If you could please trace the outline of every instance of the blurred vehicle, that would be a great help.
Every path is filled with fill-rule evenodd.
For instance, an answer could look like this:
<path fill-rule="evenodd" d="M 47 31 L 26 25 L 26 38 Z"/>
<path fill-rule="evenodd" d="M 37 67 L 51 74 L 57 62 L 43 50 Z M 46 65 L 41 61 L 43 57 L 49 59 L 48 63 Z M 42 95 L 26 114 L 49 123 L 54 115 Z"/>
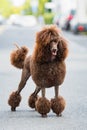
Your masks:
<path fill-rule="evenodd" d="M 31 15 L 26 15 L 28 16 L 21 16 L 19 23 L 21 26 L 30 27 L 28 26 L 33 26 L 37 25 L 37 21 L 35 16 Z"/>
<path fill-rule="evenodd" d="M 87 32 L 87 19 L 86 18 L 78 19 L 77 15 L 76 18 L 75 16 L 71 22 L 70 21 L 70 26 L 71 30 L 74 34 L 78 34 L 80 32 Z"/>
<path fill-rule="evenodd" d="M 20 16 L 21 15 L 13 14 L 8 18 L 7 23 L 7 24 L 12 25 L 16 24 Z"/>
<path fill-rule="evenodd" d="M 72 9 L 73 10 L 71 10 L 67 13 L 62 14 L 59 20 L 59 25 L 62 29 L 66 30 L 70 30 L 70 23 L 74 17 L 74 16 L 76 12 L 76 11 Z"/>
<path fill-rule="evenodd" d="M 11 15 L 7 22 L 9 24 L 20 26 L 28 27 L 29 26 L 35 26 L 37 23 L 36 17 L 32 15 Z"/>
<path fill-rule="evenodd" d="M 76 13 L 74 17 L 70 23 L 71 29 L 72 32 L 76 34 L 78 34 L 80 32 L 87 32 L 87 0 L 82 0 L 84 1 L 78 0 L 77 3 L 78 6 L 76 8 Z"/>

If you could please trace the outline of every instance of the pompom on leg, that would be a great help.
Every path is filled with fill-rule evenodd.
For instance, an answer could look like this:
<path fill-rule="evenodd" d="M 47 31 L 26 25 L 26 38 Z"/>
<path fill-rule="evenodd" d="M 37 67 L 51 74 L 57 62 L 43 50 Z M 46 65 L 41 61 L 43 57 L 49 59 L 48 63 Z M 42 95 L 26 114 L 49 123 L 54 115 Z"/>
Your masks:
<path fill-rule="evenodd" d="M 35 102 L 37 101 L 38 97 L 39 96 L 33 96 L 35 95 L 31 94 L 28 100 L 28 104 L 31 108 L 35 108 Z"/>
<path fill-rule="evenodd" d="M 18 107 L 21 101 L 21 95 L 16 92 L 12 92 L 10 96 L 9 95 L 8 103 L 11 107 L 11 111 L 16 111 L 16 107 Z"/>
<path fill-rule="evenodd" d="M 61 116 L 63 114 L 60 114 L 64 111 L 66 104 L 66 103 L 63 97 L 61 96 L 60 96 L 57 98 L 51 99 L 51 108 L 54 113 L 56 113 L 57 116 Z"/>
<path fill-rule="evenodd" d="M 47 117 L 47 113 L 51 112 L 50 111 L 51 105 L 49 100 L 44 97 L 42 97 L 38 99 L 35 104 L 36 108 L 36 109 L 38 112 L 39 113 L 43 116 L 41 117 Z"/>

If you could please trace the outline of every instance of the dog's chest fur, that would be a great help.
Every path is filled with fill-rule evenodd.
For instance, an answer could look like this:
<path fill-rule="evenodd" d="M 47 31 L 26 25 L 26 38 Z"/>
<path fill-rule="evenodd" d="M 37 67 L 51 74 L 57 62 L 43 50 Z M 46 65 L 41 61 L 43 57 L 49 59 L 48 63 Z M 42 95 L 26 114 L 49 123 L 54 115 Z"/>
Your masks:
<path fill-rule="evenodd" d="M 66 70 L 65 63 L 63 62 L 53 62 L 40 64 L 32 61 L 29 63 L 31 63 L 30 65 L 30 69 L 32 78 L 36 84 L 37 86 L 46 87 L 58 86 L 58 85 L 62 84 L 63 81 L 65 76 Z"/>

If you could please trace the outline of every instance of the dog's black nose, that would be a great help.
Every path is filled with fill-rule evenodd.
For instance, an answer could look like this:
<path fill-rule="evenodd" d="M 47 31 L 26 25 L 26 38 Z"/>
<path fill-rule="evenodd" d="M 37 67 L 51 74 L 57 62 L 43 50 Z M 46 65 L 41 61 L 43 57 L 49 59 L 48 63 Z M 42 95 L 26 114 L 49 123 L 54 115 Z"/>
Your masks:
<path fill-rule="evenodd" d="M 58 49 L 54 49 L 51 51 L 55 53 L 57 50 Z"/>

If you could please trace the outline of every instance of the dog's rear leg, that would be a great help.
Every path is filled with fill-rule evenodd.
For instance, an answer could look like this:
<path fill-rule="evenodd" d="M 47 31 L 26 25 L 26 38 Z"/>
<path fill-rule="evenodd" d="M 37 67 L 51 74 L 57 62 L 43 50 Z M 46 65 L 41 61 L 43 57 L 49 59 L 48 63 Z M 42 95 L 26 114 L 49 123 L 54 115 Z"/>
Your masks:
<path fill-rule="evenodd" d="M 30 72 L 29 71 L 25 66 L 22 71 L 22 75 L 21 80 L 18 87 L 17 91 L 11 93 L 11 94 L 8 100 L 8 104 L 11 106 L 11 110 L 14 111 L 16 110 L 16 107 L 18 107 L 20 103 L 21 99 L 20 91 L 21 93 L 21 91 L 24 87 L 26 83 L 26 82 L 30 76 Z"/>
<path fill-rule="evenodd" d="M 26 68 L 24 68 L 22 72 L 22 75 L 21 80 L 18 87 L 17 92 L 19 94 L 25 86 L 27 81 L 30 76 L 30 73 L 28 69 Z"/>
<path fill-rule="evenodd" d="M 51 99 L 51 107 L 53 112 L 56 113 L 57 116 L 61 116 L 63 114 L 61 114 L 65 108 L 65 103 L 66 105 L 64 98 L 61 96 L 59 96 L 59 86 L 55 86 L 55 98 Z"/>
<path fill-rule="evenodd" d="M 35 98 L 41 89 L 40 87 L 36 86 L 36 88 L 34 92 L 32 94 Z"/>
<path fill-rule="evenodd" d="M 31 108 L 35 108 L 35 102 L 37 101 L 38 97 L 38 95 L 37 95 L 41 89 L 40 87 L 36 86 L 36 88 L 34 92 L 30 95 L 28 100 L 28 104 Z"/>

